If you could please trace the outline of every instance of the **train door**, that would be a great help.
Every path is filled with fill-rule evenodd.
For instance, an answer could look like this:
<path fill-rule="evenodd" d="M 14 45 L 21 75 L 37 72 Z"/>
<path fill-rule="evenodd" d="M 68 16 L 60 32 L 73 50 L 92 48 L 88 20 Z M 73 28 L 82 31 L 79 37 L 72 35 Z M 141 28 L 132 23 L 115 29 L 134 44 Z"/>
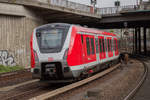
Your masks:
<path fill-rule="evenodd" d="M 103 54 L 102 52 L 103 56 L 103 59 L 107 58 L 106 57 L 106 53 L 105 42 L 104 37 L 102 37 L 102 42 Z"/>
<path fill-rule="evenodd" d="M 107 41 L 108 49 L 108 57 L 112 57 L 113 55 L 112 40 L 112 37 L 107 37 Z"/>
<path fill-rule="evenodd" d="M 100 61 L 99 56 L 99 45 L 98 40 L 98 36 L 95 36 L 95 42 L 96 50 L 96 54 L 97 62 L 99 62 Z"/>
<path fill-rule="evenodd" d="M 106 57 L 106 51 L 105 53 L 106 49 L 105 51 L 105 45 L 104 36 L 100 36 L 98 37 L 99 41 L 99 52 L 100 50 L 99 56 L 100 60 L 103 59 L 107 58 Z"/>
<path fill-rule="evenodd" d="M 104 38 L 105 44 L 105 53 L 107 59 L 108 57 L 108 49 L 107 38 L 106 37 Z"/>
<path fill-rule="evenodd" d="M 114 38 L 114 47 L 115 55 L 116 57 L 119 53 L 118 48 L 118 43 L 117 38 Z"/>
<path fill-rule="evenodd" d="M 83 35 L 81 35 L 81 46 L 82 58 L 82 63 L 85 63 L 86 54 L 84 53 L 86 52 L 85 49 L 86 46 L 84 45 L 86 44 L 85 41 L 85 36 Z"/>
<path fill-rule="evenodd" d="M 88 35 L 86 35 L 85 39 L 86 37 L 85 41 L 86 39 L 86 62 L 88 63 L 89 62 L 96 61 L 96 51 L 95 47 L 94 43 L 95 45 L 95 40 L 94 36 Z"/>

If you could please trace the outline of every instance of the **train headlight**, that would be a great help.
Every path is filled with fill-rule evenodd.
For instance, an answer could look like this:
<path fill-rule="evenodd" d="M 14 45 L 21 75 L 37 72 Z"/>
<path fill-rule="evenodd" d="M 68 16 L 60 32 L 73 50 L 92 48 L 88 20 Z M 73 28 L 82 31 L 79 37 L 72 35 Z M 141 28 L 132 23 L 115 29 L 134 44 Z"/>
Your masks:
<path fill-rule="evenodd" d="M 36 51 L 34 50 L 35 63 L 36 65 L 40 63 L 39 62 L 38 56 Z"/>
<path fill-rule="evenodd" d="M 65 67 L 68 67 L 67 58 L 69 49 L 70 48 L 66 49 L 63 57 L 63 62 Z"/>

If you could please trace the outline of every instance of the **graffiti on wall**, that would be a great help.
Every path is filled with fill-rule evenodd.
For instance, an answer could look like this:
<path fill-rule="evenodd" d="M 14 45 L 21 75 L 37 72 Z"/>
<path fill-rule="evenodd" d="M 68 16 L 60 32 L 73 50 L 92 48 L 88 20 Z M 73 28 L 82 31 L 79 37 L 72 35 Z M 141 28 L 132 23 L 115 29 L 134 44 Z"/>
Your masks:
<path fill-rule="evenodd" d="M 9 66 L 16 66 L 16 64 L 13 56 L 9 54 L 10 53 L 6 50 L 0 50 L 0 65 Z"/>

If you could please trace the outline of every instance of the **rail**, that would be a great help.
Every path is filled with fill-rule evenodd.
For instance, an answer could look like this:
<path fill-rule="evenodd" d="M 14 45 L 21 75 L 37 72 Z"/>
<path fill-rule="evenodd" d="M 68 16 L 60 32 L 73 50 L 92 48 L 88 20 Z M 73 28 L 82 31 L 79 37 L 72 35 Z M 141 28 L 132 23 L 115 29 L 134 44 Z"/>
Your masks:
<path fill-rule="evenodd" d="M 116 14 L 120 13 L 120 11 L 125 10 L 129 10 L 127 9 L 131 10 L 129 9 L 136 10 L 137 10 L 138 6 L 136 5 L 129 5 L 125 6 L 113 7 L 99 8 L 95 8 L 95 11 L 92 6 L 81 4 L 73 2 L 66 0 L 36 0 L 43 3 L 47 3 L 52 5 L 68 8 L 75 9 L 77 10 L 86 12 L 100 15 Z"/>
<path fill-rule="evenodd" d="M 43 3 L 48 3 L 48 4 L 62 7 L 69 8 L 82 11 L 86 12 L 93 13 L 92 10 L 92 6 L 90 6 L 86 5 L 73 2 L 66 0 L 36 0 Z"/>
<path fill-rule="evenodd" d="M 47 93 L 40 95 L 36 97 L 31 98 L 28 100 L 42 100 L 49 99 L 53 97 L 66 92 L 73 89 L 88 83 L 107 74 L 114 70 L 121 65 L 119 64 L 106 70 L 100 73 L 96 74 L 96 75 L 91 77 L 78 82 L 74 83 L 70 85 L 64 86 L 66 87 L 59 88 L 53 91 L 51 91 Z M 140 58 L 139 61 L 140 61 L 143 63 L 145 71 L 144 71 L 143 75 L 139 81 L 137 86 L 122 100 L 130 100 L 134 95 L 143 83 L 146 78 L 148 70 L 148 68 L 146 64 L 144 63 L 146 62 L 141 61 L 141 60 Z"/>
<path fill-rule="evenodd" d="M 108 69 L 93 76 L 86 79 L 80 81 L 72 84 L 70 85 L 64 86 L 66 87 L 59 88 L 53 91 L 51 91 L 47 93 L 40 95 L 36 97 L 31 98 L 28 100 L 43 100 L 51 98 L 58 95 L 66 92 L 73 89 L 88 83 L 97 79 L 104 76 L 105 75 L 111 72 L 120 66 L 120 63 L 116 65 L 112 67 L 111 67 Z"/>
<path fill-rule="evenodd" d="M 96 10 L 97 14 L 104 15 L 117 14 L 121 12 L 122 11 L 135 10 L 136 10 L 140 7 L 136 5 L 128 5 L 126 6 L 112 7 L 101 8 L 97 8 L 97 12 Z"/>
<path fill-rule="evenodd" d="M 99 7 L 93 8 L 93 6 L 92 5 L 88 5 L 82 4 L 77 3 L 66 0 L 0 0 L 0 2 L 5 2 L 14 3 L 18 2 L 16 3 L 33 3 L 33 6 L 35 1 L 38 4 L 42 5 L 46 4 L 47 6 L 47 4 L 51 6 L 51 5 L 54 6 L 62 7 L 63 9 L 66 8 L 80 11 L 92 14 L 103 15 L 108 15 L 121 13 L 119 12 L 123 10 L 129 11 L 131 10 L 135 10 L 139 9 L 140 6 L 138 5 L 132 5 L 122 6 L 116 7 L 112 7 L 98 8 Z"/>
<path fill-rule="evenodd" d="M 147 76 L 148 72 L 148 68 L 147 64 L 143 61 L 141 60 L 143 59 L 138 59 L 144 66 L 144 72 L 142 77 L 140 81 L 139 79 L 138 85 L 126 96 L 123 100 L 131 100 L 136 93 L 142 85 L 144 82 Z"/>

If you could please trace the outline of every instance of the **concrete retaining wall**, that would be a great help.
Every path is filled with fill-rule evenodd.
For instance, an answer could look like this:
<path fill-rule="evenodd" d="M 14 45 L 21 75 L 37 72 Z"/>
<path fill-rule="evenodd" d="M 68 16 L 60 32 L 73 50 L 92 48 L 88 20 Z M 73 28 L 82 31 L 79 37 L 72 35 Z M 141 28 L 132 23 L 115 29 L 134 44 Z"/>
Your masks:
<path fill-rule="evenodd" d="M 14 65 L 20 65 L 26 67 L 30 66 L 30 37 L 34 28 L 44 23 L 44 22 L 42 19 L 42 17 L 40 17 L 33 12 L 32 11 L 32 10 L 25 8 L 24 7 L 20 5 L 16 5 L 0 3 L 0 64 L 5 65 L 13 66 Z M 4 9 L 5 8 L 7 9 Z"/>

